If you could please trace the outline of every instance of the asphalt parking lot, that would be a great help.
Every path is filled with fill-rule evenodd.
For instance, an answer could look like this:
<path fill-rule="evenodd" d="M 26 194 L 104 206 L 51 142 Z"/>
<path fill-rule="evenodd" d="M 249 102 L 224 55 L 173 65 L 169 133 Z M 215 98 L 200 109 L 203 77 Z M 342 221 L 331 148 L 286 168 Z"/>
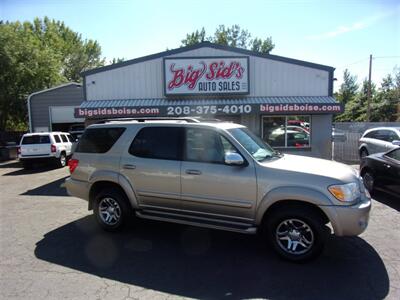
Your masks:
<path fill-rule="evenodd" d="M 263 245 L 257 237 L 172 224 L 137 220 L 122 232 L 115 234 L 105 233 L 98 229 L 84 201 L 68 196 L 60 185 L 68 175 L 68 168 L 58 169 L 41 168 L 31 171 L 23 171 L 17 162 L 0 164 L 0 299 L 177 299 L 181 298 L 226 299 L 260 298 L 279 299 L 400 299 L 400 200 L 381 194 L 375 195 L 369 229 L 359 237 L 345 238 L 330 238 L 324 254 L 315 261 L 305 264 L 293 264 L 278 259 L 272 251 Z"/>

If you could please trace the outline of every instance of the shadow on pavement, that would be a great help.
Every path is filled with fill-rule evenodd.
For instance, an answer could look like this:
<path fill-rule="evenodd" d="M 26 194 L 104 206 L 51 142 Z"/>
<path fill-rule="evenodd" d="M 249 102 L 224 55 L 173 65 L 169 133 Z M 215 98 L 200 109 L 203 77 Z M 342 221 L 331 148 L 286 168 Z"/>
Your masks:
<path fill-rule="evenodd" d="M 22 168 L 22 164 L 18 161 L 12 160 L 14 161 L 10 161 L 0 162 L 0 169 L 9 168 Z"/>
<path fill-rule="evenodd" d="M 65 177 L 59 179 L 41 186 L 25 192 L 19 195 L 22 195 L 27 196 L 25 195 L 34 196 L 68 196 L 68 195 L 65 188 L 61 188 L 60 185 L 65 182 L 65 179 L 69 176 L 65 176 Z"/>
<path fill-rule="evenodd" d="M 56 167 L 53 166 L 48 164 L 37 164 L 31 169 L 27 170 L 22 168 L 2 175 L 5 176 L 13 176 L 28 175 L 46 172 L 49 171 L 54 170 Z M 21 167 L 23 166 L 18 166 Z"/>
<path fill-rule="evenodd" d="M 219 299 L 224 298 L 236 299 L 241 298 L 304 299 L 382 299 L 389 293 L 389 278 L 383 262 L 377 253 L 370 245 L 360 238 L 330 238 L 325 253 L 317 260 L 304 264 L 293 264 L 278 259 L 270 249 L 261 244 L 259 237 L 165 223 L 137 220 L 120 233 L 105 233 L 98 228 L 93 217 L 87 216 L 49 232 L 36 244 L 35 255 L 42 260 L 98 276 L 145 288 L 187 297 Z"/>
<path fill-rule="evenodd" d="M 396 210 L 400 212 L 400 194 L 397 198 L 393 195 L 386 193 L 382 191 L 374 191 L 372 195 L 371 195 L 373 199 Z"/>

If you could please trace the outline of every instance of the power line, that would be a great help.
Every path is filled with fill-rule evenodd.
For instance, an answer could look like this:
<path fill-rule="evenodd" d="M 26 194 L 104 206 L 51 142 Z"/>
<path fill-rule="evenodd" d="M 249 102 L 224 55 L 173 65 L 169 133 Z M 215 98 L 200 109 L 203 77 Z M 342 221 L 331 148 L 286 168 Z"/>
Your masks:
<path fill-rule="evenodd" d="M 378 59 L 384 58 L 382 59 L 389 58 L 400 58 L 400 56 L 377 56 L 373 58 L 375 59 L 379 58 Z"/>
<path fill-rule="evenodd" d="M 370 57 L 366 57 L 361 59 L 348 64 L 346 64 L 340 67 L 337 68 L 340 69 L 353 65 L 363 62 L 370 59 L 368 58 Z M 374 55 L 373 60 L 378 59 L 383 59 L 396 58 L 400 58 L 400 56 L 398 55 L 394 55 L 390 56 L 375 56 Z"/>
<path fill-rule="evenodd" d="M 338 68 L 342 68 L 356 64 L 357 64 L 364 61 L 369 59 L 369 57 L 365 57 L 367 58 L 364 58 L 360 60 L 356 61 L 352 63 L 347 64 L 340 67 Z"/>

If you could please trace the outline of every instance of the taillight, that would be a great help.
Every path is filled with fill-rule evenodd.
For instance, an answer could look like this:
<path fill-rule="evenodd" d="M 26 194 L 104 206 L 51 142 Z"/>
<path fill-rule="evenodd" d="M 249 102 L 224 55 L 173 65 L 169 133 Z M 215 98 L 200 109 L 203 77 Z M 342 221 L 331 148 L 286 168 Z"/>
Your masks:
<path fill-rule="evenodd" d="M 21 153 L 21 147 L 17 147 L 17 154 L 20 155 Z"/>
<path fill-rule="evenodd" d="M 74 159 L 70 159 L 68 163 L 69 168 L 70 172 L 70 174 L 72 174 L 78 165 L 79 161 L 80 160 Z"/>
<path fill-rule="evenodd" d="M 53 143 L 51 146 L 51 152 L 54 153 L 56 152 L 56 147 Z"/>

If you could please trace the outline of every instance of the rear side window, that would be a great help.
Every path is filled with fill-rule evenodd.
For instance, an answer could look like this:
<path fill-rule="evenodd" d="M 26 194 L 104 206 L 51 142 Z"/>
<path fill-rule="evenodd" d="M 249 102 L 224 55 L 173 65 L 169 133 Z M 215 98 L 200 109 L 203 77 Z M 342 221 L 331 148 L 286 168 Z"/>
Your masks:
<path fill-rule="evenodd" d="M 180 160 L 181 144 L 181 140 L 183 129 L 176 127 L 148 127 L 140 130 L 133 141 L 129 149 L 129 153 L 138 157 L 171 160 Z"/>
<path fill-rule="evenodd" d="M 21 144 L 25 145 L 32 144 L 50 144 L 50 139 L 49 135 L 34 135 L 32 136 L 27 136 L 23 137 Z"/>
<path fill-rule="evenodd" d="M 375 135 L 376 131 L 372 131 L 368 133 L 363 137 L 368 138 L 375 138 Z"/>
<path fill-rule="evenodd" d="M 61 143 L 60 137 L 58 135 L 54 135 L 55 142 L 57 143 Z"/>
<path fill-rule="evenodd" d="M 88 128 L 84 133 L 80 139 L 75 152 L 88 153 L 105 153 L 110 150 L 125 130 L 125 128 Z"/>
<path fill-rule="evenodd" d="M 66 136 L 62 134 L 61 137 L 63 142 L 66 143 L 68 142 L 68 140 Z"/>
<path fill-rule="evenodd" d="M 395 133 L 390 130 L 378 130 L 376 134 L 375 138 L 384 141 L 391 142 L 394 138 Z"/>

